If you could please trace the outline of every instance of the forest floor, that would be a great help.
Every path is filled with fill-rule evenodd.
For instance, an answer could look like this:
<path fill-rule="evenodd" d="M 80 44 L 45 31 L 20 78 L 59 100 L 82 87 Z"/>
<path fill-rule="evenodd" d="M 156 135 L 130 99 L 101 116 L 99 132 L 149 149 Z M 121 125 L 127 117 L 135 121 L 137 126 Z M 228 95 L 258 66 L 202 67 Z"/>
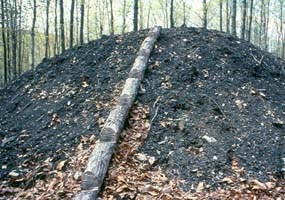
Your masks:
<path fill-rule="evenodd" d="M 192 28 L 164 29 L 151 55 L 144 80 L 121 137 L 117 152 L 112 160 L 101 194 L 102 199 L 221 199 L 232 198 L 285 199 L 284 169 L 285 165 L 285 130 L 285 65 L 283 61 L 246 42 L 221 32 Z M 45 60 L 39 65 L 34 73 L 28 71 L 16 81 L 0 91 L 0 160 L 1 172 L 0 199 L 49 199 L 53 198 L 70 199 L 80 188 L 80 179 L 90 152 L 96 143 L 101 129 L 110 110 L 116 101 L 141 43 L 146 36 L 147 30 L 120 36 L 108 37 L 72 49 L 57 57 Z"/>

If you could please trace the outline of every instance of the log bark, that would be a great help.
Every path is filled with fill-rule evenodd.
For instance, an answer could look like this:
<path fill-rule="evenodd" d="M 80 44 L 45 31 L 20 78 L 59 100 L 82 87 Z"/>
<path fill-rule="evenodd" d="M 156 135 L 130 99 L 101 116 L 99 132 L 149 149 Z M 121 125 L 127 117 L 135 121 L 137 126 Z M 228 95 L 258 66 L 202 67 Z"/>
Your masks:
<path fill-rule="evenodd" d="M 98 194 L 99 193 L 106 173 L 113 153 L 116 146 L 120 134 L 122 130 L 129 111 L 136 97 L 139 87 L 144 76 L 144 74 L 150 54 L 153 48 L 154 44 L 159 36 L 161 28 L 159 27 L 154 27 L 149 33 L 148 37 L 144 40 L 141 46 L 136 59 L 129 74 L 129 77 L 126 81 L 124 87 L 120 96 L 118 104 L 114 107 L 110 113 L 100 134 L 100 142 L 96 145 L 89 158 L 87 166 L 82 178 L 81 192 L 73 199 L 77 200 L 87 200 L 96 199 Z"/>

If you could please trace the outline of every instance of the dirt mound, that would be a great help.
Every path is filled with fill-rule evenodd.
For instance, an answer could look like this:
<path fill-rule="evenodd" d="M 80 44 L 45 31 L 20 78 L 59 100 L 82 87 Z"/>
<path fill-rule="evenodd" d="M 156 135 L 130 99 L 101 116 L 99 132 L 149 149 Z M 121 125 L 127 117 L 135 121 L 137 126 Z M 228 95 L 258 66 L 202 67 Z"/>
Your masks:
<path fill-rule="evenodd" d="M 141 148 L 139 153 L 155 160 L 151 168 L 162 168 L 170 178 L 179 179 L 182 187 L 187 191 L 199 186 L 216 188 L 230 182 L 235 178 L 256 179 L 263 182 L 282 177 L 283 158 L 285 158 L 285 82 L 285 69 L 283 61 L 265 52 L 246 42 L 221 32 L 192 28 L 164 29 L 153 51 L 142 87 L 137 99 L 137 106 L 150 109 L 150 114 L 143 114 L 151 124 L 151 129 Z M 51 169 L 63 168 L 61 163 L 68 162 L 69 157 L 79 144 L 82 136 L 93 135 L 97 138 L 104 121 L 119 94 L 142 41 L 146 36 L 146 30 L 121 36 L 107 37 L 67 51 L 58 57 L 43 61 L 34 73 L 29 72 L 7 87 L 0 91 L 0 131 L 1 147 L 0 162 L 1 168 L 0 179 L 7 185 L 28 188 L 38 179 L 45 179 L 44 169 L 41 164 L 48 160 Z M 137 120 L 135 111 L 132 116 Z M 130 121 L 125 128 L 131 127 Z"/>
<path fill-rule="evenodd" d="M 32 184 L 31 180 L 37 179 L 31 175 L 31 174 L 37 174 L 35 167 L 47 159 L 52 163 L 52 169 L 60 162 L 67 159 L 69 153 L 73 151 L 80 141 L 81 136 L 92 135 L 98 136 L 100 128 L 108 114 L 112 104 L 118 95 L 130 69 L 141 42 L 144 39 L 146 32 L 128 34 L 123 36 L 106 37 L 83 46 L 72 49 L 57 57 L 51 59 L 45 60 L 39 65 L 34 73 L 30 72 L 25 73 L 21 78 L 6 88 L 0 91 L 0 129 L 1 151 L 0 166 L 2 167 L 0 175 L 0 180 L 12 180 L 13 185 L 21 184 L 26 187 Z M 15 182 L 14 179 L 21 180 Z"/>
<path fill-rule="evenodd" d="M 191 29 L 164 30 L 153 53 L 144 82 L 146 93 L 138 97 L 138 101 L 153 107 L 150 116 L 153 122 L 149 136 L 140 152 L 157 158 L 157 165 L 163 168 L 169 176 L 185 180 L 183 187 L 187 190 L 201 182 L 211 186 L 220 186 L 225 178 L 233 175 L 249 179 L 257 179 L 261 181 L 268 181 L 271 177 L 280 178 L 282 174 L 282 160 L 285 156 L 284 152 L 285 118 L 285 66 L 282 61 L 246 42 L 220 32 L 189 28 Z"/>

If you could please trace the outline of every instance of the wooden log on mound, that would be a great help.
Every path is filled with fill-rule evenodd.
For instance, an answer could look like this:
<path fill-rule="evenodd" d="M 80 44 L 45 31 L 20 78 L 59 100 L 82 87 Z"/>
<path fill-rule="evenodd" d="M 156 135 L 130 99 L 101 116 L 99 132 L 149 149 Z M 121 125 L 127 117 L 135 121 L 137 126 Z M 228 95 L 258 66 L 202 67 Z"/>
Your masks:
<path fill-rule="evenodd" d="M 147 38 L 143 42 L 130 72 L 129 77 L 126 81 L 122 92 L 119 98 L 119 102 L 115 107 L 110 113 L 100 134 L 100 142 L 96 144 L 96 145 L 89 158 L 87 166 L 82 178 L 81 192 L 73 199 L 80 200 L 93 200 L 97 198 L 99 192 L 101 187 L 109 165 L 110 161 L 118 140 L 120 133 L 122 130 L 129 111 L 136 97 L 139 87 L 144 76 L 144 74 L 150 54 L 156 41 L 160 34 L 161 27 L 154 27 L 149 33 Z"/>

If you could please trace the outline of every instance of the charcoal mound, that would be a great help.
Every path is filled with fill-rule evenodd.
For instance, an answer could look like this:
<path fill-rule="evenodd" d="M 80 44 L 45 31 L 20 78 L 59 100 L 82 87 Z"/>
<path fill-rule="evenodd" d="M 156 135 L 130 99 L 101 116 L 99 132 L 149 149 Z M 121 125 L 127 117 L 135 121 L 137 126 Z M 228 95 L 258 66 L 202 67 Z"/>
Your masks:
<path fill-rule="evenodd" d="M 221 32 L 192 28 L 177 28 L 179 29 L 163 30 L 156 48 L 153 52 L 147 72 L 143 83 L 146 93 L 138 97 L 138 101 L 151 107 L 150 119 L 153 123 L 149 136 L 140 152 L 157 158 L 157 166 L 162 167 L 167 173 L 169 177 L 185 180 L 184 186 L 186 190 L 202 182 L 213 187 L 219 187 L 223 178 L 234 175 L 249 179 L 257 179 L 261 181 L 267 181 L 271 178 L 282 178 L 282 158 L 284 158 L 285 112 L 285 68 L 284 61 L 265 52 L 245 41 Z"/>
<path fill-rule="evenodd" d="M 18 181 L 38 165 L 48 159 L 55 167 L 58 162 L 65 160 L 68 152 L 74 151 L 75 147 L 79 144 L 81 136 L 87 136 L 92 134 L 96 137 L 99 135 L 100 127 L 108 115 L 112 102 L 119 94 L 122 86 L 132 65 L 139 47 L 147 32 L 142 30 L 142 32 L 110 37 L 105 36 L 101 39 L 89 43 L 85 45 L 68 50 L 61 55 L 54 58 L 44 60 L 37 68 L 34 72 L 27 72 L 14 82 L 0 91 L 0 165 L 2 168 L 0 174 L 0 180 L 9 180 L 15 176 Z M 20 181 L 26 188 L 29 181 Z"/>
<path fill-rule="evenodd" d="M 273 177 L 278 179 L 282 177 L 283 158 L 285 157 L 285 81 L 285 67 L 283 61 L 245 41 L 221 32 L 194 28 L 177 28 L 175 29 L 163 29 L 149 60 L 149 65 L 137 100 L 139 104 L 149 105 L 151 126 L 150 133 L 140 150 L 140 152 L 156 158 L 155 167 L 163 169 L 170 178 L 178 178 L 185 181 L 183 186 L 185 191 L 201 182 L 214 187 L 219 187 L 223 178 L 233 175 L 265 181 Z M 15 175 L 17 180 L 31 172 L 36 165 L 47 160 L 55 167 L 59 161 L 68 159 L 67 152 L 74 152 L 82 136 L 91 135 L 98 137 L 102 125 L 120 92 L 141 43 L 147 34 L 147 30 L 138 32 L 103 38 L 69 50 L 57 57 L 44 60 L 34 72 L 28 72 L 0 91 L 0 164 L 1 168 L 0 179 L 9 182 Z M 17 182 L 11 181 L 12 186 L 28 187 L 32 185 L 31 180 Z"/>

